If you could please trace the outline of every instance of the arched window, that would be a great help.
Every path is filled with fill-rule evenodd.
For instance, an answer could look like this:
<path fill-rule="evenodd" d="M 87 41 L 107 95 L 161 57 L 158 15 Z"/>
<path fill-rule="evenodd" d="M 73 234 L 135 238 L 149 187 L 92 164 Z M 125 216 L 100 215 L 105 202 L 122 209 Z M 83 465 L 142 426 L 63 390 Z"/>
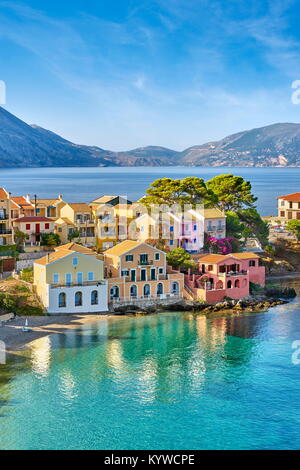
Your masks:
<path fill-rule="evenodd" d="M 234 287 L 239 288 L 240 286 L 240 281 L 239 280 L 235 280 Z"/>
<path fill-rule="evenodd" d="M 163 293 L 163 285 L 162 283 L 158 283 L 157 288 L 157 295 L 162 295 Z"/>
<path fill-rule="evenodd" d="M 75 306 L 82 306 L 82 292 L 76 292 L 75 297 Z"/>
<path fill-rule="evenodd" d="M 230 279 L 227 283 L 227 288 L 232 288 L 232 282 Z"/>
<path fill-rule="evenodd" d="M 98 303 L 98 292 L 99 291 L 95 290 L 91 292 L 91 305 L 97 305 Z"/>
<path fill-rule="evenodd" d="M 66 294 L 64 293 L 60 293 L 59 296 L 59 308 L 66 307 Z"/>
<path fill-rule="evenodd" d="M 151 295 L 151 291 L 150 286 L 149 284 L 145 284 L 144 286 L 143 293 L 144 291 L 144 296 L 147 297 Z"/>
<path fill-rule="evenodd" d="M 173 282 L 171 288 L 171 293 L 174 294 L 178 294 L 179 292 L 179 286 L 178 282 Z"/>
<path fill-rule="evenodd" d="M 119 287 L 117 286 L 113 286 L 110 290 L 110 297 L 111 299 L 115 298 L 119 298 Z"/>
<path fill-rule="evenodd" d="M 130 296 L 136 298 L 137 296 L 137 287 L 136 285 L 132 285 L 130 288 Z"/>
<path fill-rule="evenodd" d="M 219 280 L 216 285 L 216 289 L 223 289 L 223 282 L 220 280 Z"/>

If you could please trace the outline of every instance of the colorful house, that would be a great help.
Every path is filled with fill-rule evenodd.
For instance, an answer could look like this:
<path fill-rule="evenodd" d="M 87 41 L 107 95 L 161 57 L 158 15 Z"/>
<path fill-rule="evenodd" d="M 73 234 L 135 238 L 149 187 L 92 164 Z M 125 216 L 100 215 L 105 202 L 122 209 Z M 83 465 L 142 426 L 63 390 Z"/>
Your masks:
<path fill-rule="evenodd" d="M 129 223 L 133 216 L 132 213 L 132 202 L 120 196 L 103 196 L 92 201 L 90 205 L 92 209 L 95 222 L 95 231 L 97 248 L 103 251 L 110 248 L 120 241 L 128 239 L 127 228 Z"/>
<path fill-rule="evenodd" d="M 131 240 L 126 240 L 105 251 L 104 253 L 105 269 L 105 276 L 108 280 L 109 294 L 109 302 L 124 302 L 132 300 L 159 299 L 171 297 L 181 297 L 183 291 L 184 275 L 176 271 L 172 271 L 167 265 L 166 258 L 166 253 L 152 246 L 145 243 Z"/>
<path fill-rule="evenodd" d="M 34 216 L 26 216 L 13 220 L 13 228 L 15 232 L 16 228 L 27 235 L 25 243 L 31 245 L 40 244 L 42 234 L 50 233 L 54 233 L 54 221 L 50 218 Z"/>
<path fill-rule="evenodd" d="M 74 240 L 79 241 L 87 246 L 94 246 L 96 241 L 95 236 L 95 225 L 91 207 L 85 203 L 65 203 L 60 209 L 60 217 L 55 220 L 55 231 L 60 237 L 62 243 L 67 243 L 71 234 L 78 233 L 78 237 L 74 238 Z"/>
<path fill-rule="evenodd" d="M 31 199 L 31 203 L 34 205 L 35 211 L 35 215 L 47 217 L 57 219 L 60 215 L 60 211 L 62 207 L 66 204 L 63 200 L 63 197 L 64 196 L 60 195 L 56 198 L 42 199 Z"/>
<path fill-rule="evenodd" d="M 197 253 L 203 248 L 204 242 L 204 234 L 218 238 L 224 238 L 226 235 L 226 216 L 217 208 L 211 209 L 189 210 L 185 213 L 177 212 L 179 213 L 168 212 L 155 217 L 147 213 L 142 214 L 134 220 L 136 228 L 136 239 L 140 241 L 145 241 L 152 238 L 157 239 L 160 237 L 164 239 L 167 249 L 172 250 L 178 247 L 182 247 L 187 251 L 193 253 Z"/>
<path fill-rule="evenodd" d="M 15 209 L 14 217 L 11 218 L 15 218 L 28 217 L 35 216 L 35 209 L 33 204 L 31 203 L 29 194 L 26 197 L 22 196 L 12 197 L 11 199 L 15 204 Z"/>
<path fill-rule="evenodd" d="M 104 278 L 104 264 L 103 260 L 98 259 L 92 251 L 85 248 L 84 253 L 74 243 L 70 250 L 65 247 L 60 247 L 55 251 L 42 258 L 35 261 L 34 266 L 34 284 L 37 292 L 47 312 L 55 314 L 104 312 L 108 310 L 107 295 L 107 282 Z"/>
<path fill-rule="evenodd" d="M 185 275 L 185 280 L 186 290 L 191 294 L 193 298 L 203 300 L 212 303 L 220 301 L 227 297 L 235 299 L 239 299 L 249 295 L 251 282 L 264 286 L 265 284 L 265 267 L 259 265 L 260 257 L 253 253 L 241 252 L 243 253 L 234 253 L 226 255 L 212 254 L 207 254 L 199 259 L 199 274 L 189 275 Z"/>
<path fill-rule="evenodd" d="M 11 213 L 13 204 L 11 200 L 10 194 L 4 188 L 0 188 L 0 245 L 12 245 L 14 240 L 13 239 L 13 234 L 11 220 Z"/>
<path fill-rule="evenodd" d="M 280 219 L 284 219 L 284 221 L 295 219 L 300 220 L 300 192 L 296 193 L 293 193 L 288 195 L 277 197 L 278 203 L 278 216 Z"/>

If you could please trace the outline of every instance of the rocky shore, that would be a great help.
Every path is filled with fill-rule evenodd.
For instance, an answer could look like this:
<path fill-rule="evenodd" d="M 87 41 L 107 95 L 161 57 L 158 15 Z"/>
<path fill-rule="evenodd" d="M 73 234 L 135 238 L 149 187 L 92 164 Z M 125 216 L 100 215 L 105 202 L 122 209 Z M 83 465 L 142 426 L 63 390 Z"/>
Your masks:
<path fill-rule="evenodd" d="M 136 305 L 130 305 L 120 306 L 115 309 L 114 314 L 119 315 L 141 315 L 152 314 L 162 310 L 175 311 L 189 311 L 197 313 L 198 312 L 205 314 L 216 312 L 225 312 L 240 313 L 244 311 L 247 312 L 260 312 L 265 311 L 272 307 L 279 305 L 288 303 L 290 299 L 296 297 L 296 292 L 292 287 L 269 286 L 259 290 L 259 293 L 240 299 L 224 299 L 223 301 L 212 304 L 206 302 L 182 300 L 177 303 L 168 305 L 157 305 L 156 307 L 142 308 Z"/>

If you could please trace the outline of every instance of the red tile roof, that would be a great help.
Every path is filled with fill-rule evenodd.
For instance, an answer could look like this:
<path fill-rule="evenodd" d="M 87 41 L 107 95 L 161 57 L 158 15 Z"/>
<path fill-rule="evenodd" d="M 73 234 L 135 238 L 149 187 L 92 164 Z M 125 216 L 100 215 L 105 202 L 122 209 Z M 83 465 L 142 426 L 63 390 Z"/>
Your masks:
<path fill-rule="evenodd" d="M 16 219 L 15 218 L 15 222 L 53 222 L 53 220 L 49 218 L 40 216 L 29 216 L 27 217 L 23 217 Z"/>
<path fill-rule="evenodd" d="M 281 199 L 293 202 L 300 202 L 300 192 L 296 192 L 288 195 L 277 197 L 277 199 Z"/>
<path fill-rule="evenodd" d="M 0 188 L 0 199 L 8 199 L 8 195 L 5 189 L 4 188 Z"/>
<path fill-rule="evenodd" d="M 11 199 L 17 204 L 21 206 L 27 206 L 31 208 L 35 207 L 24 198 L 26 197 L 21 196 L 19 197 L 12 197 Z"/>

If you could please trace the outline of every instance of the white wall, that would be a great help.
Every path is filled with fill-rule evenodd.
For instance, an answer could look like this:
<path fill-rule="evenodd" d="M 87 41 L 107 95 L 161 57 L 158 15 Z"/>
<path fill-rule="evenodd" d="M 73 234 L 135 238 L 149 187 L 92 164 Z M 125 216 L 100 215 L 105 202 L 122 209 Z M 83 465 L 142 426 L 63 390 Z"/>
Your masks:
<path fill-rule="evenodd" d="M 49 305 L 44 305 L 47 307 L 48 313 L 62 314 L 77 313 L 92 313 L 108 311 L 108 289 L 106 281 L 103 285 L 88 285 L 59 288 L 49 288 Z M 91 305 L 91 291 L 98 290 L 98 305 Z M 59 307 L 59 294 L 63 292 L 66 294 L 66 307 Z M 82 292 L 82 306 L 75 306 L 75 295 L 78 291 Z"/>

